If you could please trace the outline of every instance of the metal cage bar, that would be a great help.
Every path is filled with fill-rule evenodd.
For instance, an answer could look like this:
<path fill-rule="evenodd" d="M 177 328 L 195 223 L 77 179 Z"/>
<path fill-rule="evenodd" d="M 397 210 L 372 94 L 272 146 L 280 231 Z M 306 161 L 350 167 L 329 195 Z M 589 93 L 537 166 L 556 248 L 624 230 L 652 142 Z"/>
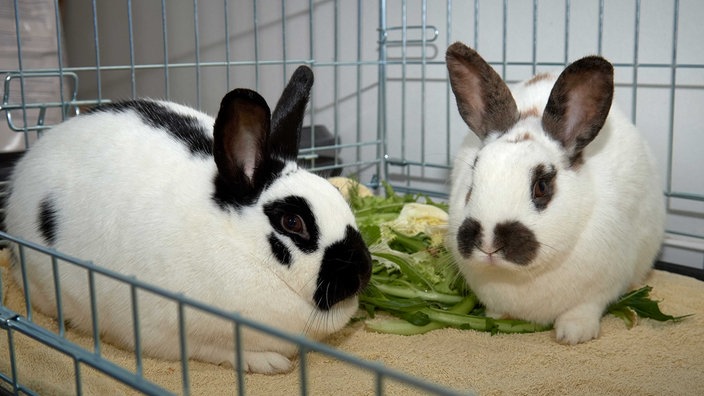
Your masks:
<path fill-rule="evenodd" d="M 386 367 L 376 362 L 366 361 L 310 339 L 267 326 L 248 319 L 238 314 L 213 307 L 180 294 L 101 267 L 89 262 L 81 260 L 31 242 L 0 232 L 0 238 L 19 245 L 24 249 L 29 249 L 60 260 L 67 265 L 78 267 L 128 286 L 131 292 L 130 304 L 133 312 L 138 312 L 136 301 L 136 291 L 144 291 L 177 303 L 179 314 L 179 339 L 181 351 L 186 351 L 185 322 L 185 307 L 229 321 L 235 326 L 235 338 L 239 333 L 239 328 L 243 326 L 288 341 L 299 346 L 301 353 L 311 351 L 324 354 L 359 368 L 371 371 L 382 378 L 389 378 L 433 394 L 448 395 L 463 394 Z M 169 392 L 145 379 L 142 370 L 141 355 L 137 340 L 135 344 L 137 365 L 133 373 L 94 353 L 90 352 L 71 342 L 61 335 L 50 331 L 34 324 L 30 317 L 22 316 L 0 305 L 0 328 L 10 334 L 18 332 L 35 340 L 72 358 L 75 362 L 87 365 L 141 392 L 149 394 L 163 394 Z M 190 386 L 188 378 L 188 359 L 183 354 L 181 358 L 184 394 L 190 393 Z M 14 369 L 9 378 L 0 377 L 6 381 L 12 383 L 22 376 Z M 137 314 L 134 318 L 134 327 L 138 331 L 139 319 Z M 240 343 L 233 351 L 241 356 Z M 239 377 L 244 375 L 241 370 L 236 370 Z M 305 368 L 301 375 L 305 377 Z M 91 296 L 91 300 L 95 300 L 95 296 Z M 22 386 L 17 383 L 16 388 Z"/>
<path fill-rule="evenodd" d="M 125 57 L 112 60 L 109 42 L 115 38 L 103 13 L 108 2 L 86 1 L 91 20 L 85 32 L 90 60 L 67 63 L 71 47 L 64 42 L 67 32 L 61 27 L 58 0 L 48 0 L 54 11 L 56 64 L 40 65 L 28 63 L 19 0 L 12 1 L 16 38 L 17 67 L 0 69 L 5 83 L 0 111 L 11 129 L 21 134 L 27 148 L 36 134 L 52 126 L 46 114 L 58 108 L 60 121 L 86 107 L 125 96 L 153 95 L 186 102 L 212 111 L 212 88 L 248 85 L 269 95 L 286 82 L 290 66 L 308 64 L 321 79 L 312 95 L 306 119 L 313 132 L 300 152 L 301 160 L 320 173 L 346 171 L 375 188 L 386 179 L 400 192 L 409 191 L 445 197 L 452 154 L 466 128 L 457 124 L 456 111 L 444 73 L 443 46 L 460 39 L 489 54 L 490 63 L 509 81 L 519 80 L 528 70 L 531 74 L 563 67 L 587 48 L 596 53 L 616 56 L 614 67 L 631 74 L 616 86 L 629 91 L 631 117 L 637 121 L 646 112 L 641 109 L 647 89 L 667 91 L 665 196 L 695 205 L 704 202 L 702 192 L 685 190 L 675 182 L 678 133 L 678 117 L 681 111 L 680 92 L 704 92 L 702 84 L 680 79 L 683 74 L 704 72 L 704 62 L 684 56 L 681 46 L 685 3 L 678 0 L 664 2 L 672 32 L 667 57 L 646 57 L 642 40 L 647 4 L 639 0 L 631 1 L 633 28 L 626 33 L 634 42 L 627 55 L 610 53 L 610 17 L 614 3 L 604 0 L 558 3 L 565 7 L 550 15 L 541 0 L 524 3 L 514 1 L 432 2 L 425 0 L 381 0 L 377 3 L 309 0 L 301 3 L 233 2 L 225 0 L 218 5 L 217 23 L 212 23 L 223 41 L 212 40 L 210 23 L 200 23 L 209 15 L 206 3 L 198 0 L 185 4 L 185 18 L 173 14 L 178 5 L 161 0 L 155 7 L 157 55 L 142 52 L 139 45 L 141 3 L 126 0 L 116 4 L 127 32 Z M 388 383 L 396 381 L 439 394 L 455 394 L 453 391 L 343 353 L 322 344 L 259 325 L 237 315 L 210 307 L 173 292 L 107 270 L 0 232 L 0 239 L 17 244 L 27 312 L 14 312 L 0 304 L 0 328 L 6 336 L 12 365 L 9 373 L 0 373 L 0 383 L 15 393 L 31 394 L 15 361 L 17 335 L 30 338 L 71 358 L 77 395 L 82 393 L 86 366 L 148 394 L 161 394 L 170 392 L 145 380 L 140 337 L 139 297 L 145 292 L 175 302 L 178 315 L 181 381 L 181 393 L 192 392 L 187 355 L 186 318 L 193 310 L 232 322 L 235 360 L 242 368 L 241 330 L 254 329 L 297 343 L 300 353 L 300 393 L 310 391 L 306 352 L 320 353 L 374 373 L 373 390 L 382 395 Z M 134 371 L 117 365 L 104 357 L 100 332 L 96 277 L 110 279 L 130 287 L 135 363 Z M 92 351 L 67 341 L 59 276 L 66 265 L 85 269 L 91 313 Z M 33 322 L 32 293 L 24 263 L 27 250 L 50 256 L 58 319 L 56 331 L 41 328 Z M 58 87 L 55 99 L 33 100 L 29 86 L 43 78 L 53 79 Z M 697 239 L 671 239 L 667 243 L 692 252 L 702 248 L 702 233 L 674 229 L 670 233 Z M 555 54 L 545 55 L 545 19 L 551 17 L 563 24 L 554 33 Z M 575 34 L 582 17 L 585 6 L 595 35 Z M 241 394 L 247 392 L 243 372 L 238 369 L 233 389 Z M 332 127 L 332 142 L 317 142 L 323 131 L 317 125 Z M 646 79 L 647 72 L 654 70 L 667 74 L 667 81 Z M 531 13 L 525 20 L 515 17 L 515 8 L 523 6 Z M 514 42 L 528 37 L 525 54 Z M 334 152 L 332 163 L 322 162 L 323 155 Z M 179 25 L 189 25 L 186 34 L 180 37 Z M 0 279 L 0 302 L 3 294 L 5 279 Z M 183 72 L 193 72 L 192 79 L 181 78 Z M 528 27 L 523 31 L 514 31 L 524 21 Z M 156 88 L 150 88 L 147 80 L 159 81 Z M 282 79 L 268 78 L 280 71 Z M 18 93 L 12 93 L 14 84 L 19 84 Z M 357 47 L 348 54 L 347 46 Z M 369 32 L 369 19 L 375 23 Z"/>
<path fill-rule="evenodd" d="M 488 53 L 487 59 L 508 82 L 519 81 L 544 70 L 557 70 L 575 59 L 591 52 L 611 57 L 617 76 L 625 77 L 616 81 L 617 91 L 629 92 L 627 102 L 632 120 L 640 127 L 641 118 L 648 116 L 643 106 L 654 104 L 645 97 L 651 90 L 663 90 L 668 97 L 665 110 L 659 110 L 666 121 L 666 150 L 655 145 L 656 149 L 665 153 L 664 194 L 680 206 L 693 207 L 692 221 L 701 215 L 704 191 L 690 189 L 675 181 L 676 173 L 683 170 L 673 168 L 679 149 L 675 137 L 696 131 L 678 129 L 679 118 L 688 105 L 679 98 L 683 92 L 702 92 L 701 78 L 680 78 L 686 74 L 690 76 L 704 71 L 704 64 L 696 57 L 680 58 L 681 2 L 677 0 L 660 4 L 661 14 L 671 21 L 672 37 L 669 44 L 666 34 L 657 38 L 664 48 L 671 48 L 669 57 L 644 56 L 644 38 L 643 16 L 645 5 L 639 0 L 617 3 L 603 0 L 576 3 L 570 0 L 563 0 L 563 10 L 552 12 L 556 4 L 535 0 L 527 4 L 507 0 L 497 3 L 476 0 L 471 4 L 454 5 L 451 1 L 442 2 L 447 14 L 456 13 L 462 18 L 448 18 L 439 28 L 447 31 L 447 44 L 455 40 L 468 42 L 481 52 Z M 385 170 L 380 178 L 394 181 L 393 186 L 399 191 L 419 192 L 434 195 L 447 187 L 446 179 L 440 177 L 438 181 L 425 186 L 427 171 L 451 168 L 452 135 L 463 132 L 454 125 L 454 104 L 447 85 L 443 86 L 447 111 L 443 114 L 447 132 L 444 155 L 429 161 L 427 144 L 431 131 L 426 129 L 426 115 L 430 109 L 425 104 L 413 105 L 406 98 L 420 92 L 421 98 L 426 98 L 430 82 L 425 77 L 430 67 L 443 68 L 444 62 L 441 56 L 426 60 L 424 50 L 418 59 L 407 55 L 409 41 L 405 36 L 407 27 L 414 23 L 406 17 L 416 8 L 416 19 L 424 23 L 426 3 L 420 0 L 394 2 L 401 17 L 400 26 L 382 24 L 380 60 L 385 70 L 379 73 L 386 85 L 395 78 L 389 75 L 390 66 L 400 68 L 401 103 L 396 111 L 394 104 L 397 99 L 387 95 L 380 97 L 386 112 L 380 124 L 384 132 Z M 700 242 L 690 242 L 668 238 L 667 245 L 687 246 L 686 250 L 704 251 L 704 230 L 701 224 L 685 226 L 671 225 L 667 231 L 672 235 L 693 238 Z M 545 33 L 542 25 L 549 18 L 562 14 L 562 25 L 552 29 L 550 37 L 563 42 L 561 56 L 545 55 Z M 387 37 L 396 29 L 403 29 L 401 57 L 389 58 L 387 54 L 395 43 Z M 618 38 L 614 39 L 614 15 L 618 15 L 618 21 L 631 21 Z M 583 29 L 584 14 L 590 17 L 594 36 L 573 33 L 578 29 Z M 519 8 L 521 16 L 530 11 L 530 18 L 523 18 L 526 28 L 517 34 L 521 20 L 514 20 L 513 15 Z M 613 52 L 613 41 L 633 42 L 629 50 Z M 704 268 L 704 255 L 688 265 Z M 514 50 L 518 41 L 528 44 L 523 52 Z M 421 123 L 409 122 L 416 113 L 420 113 Z M 666 80 L 643 76 L 655 74 L 661 76 L 669 74 Z M 493 25 L 490 33 L 485 33 L 484 23 Z M 414 144 L 422 146 L 418 154 L 412 153 Z M 414 73 L 421 75 L 417 82 L 408 77 Z M 434 13 L 433 22 L 439 21 L 440 13 Z M 498 35 L 501 39 L 491 41 L 490 34 Z M 389 131 L 400 130 L 398 139 Z M 648 13 L 653 13 L 653 4 L 648 4 Z M 690 20 L 696 20 L 693 14 L 685 16 Z M 531 40 L 520 40 L 521 33 Z M 519 72 L 530 67 L 530 74 Z M 676 205 L 669 214 L 679 211 Z M 472 24 L 466 26 L 466 20 L 473 20 Z M 701 13 L 700 6 L 694 11 Z"/>

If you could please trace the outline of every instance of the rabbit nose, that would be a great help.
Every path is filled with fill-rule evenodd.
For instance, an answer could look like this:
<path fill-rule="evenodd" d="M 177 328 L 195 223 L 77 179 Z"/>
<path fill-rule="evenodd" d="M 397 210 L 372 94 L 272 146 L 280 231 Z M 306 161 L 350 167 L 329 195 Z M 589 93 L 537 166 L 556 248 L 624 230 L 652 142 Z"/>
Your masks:
<path fill-rule="evenodd" d="M 490 257 L 503 250 L 503 246 L 499 247 L 495 247 L 495 246 L 491 244 L 487 244 L 483 246 L 479 245 L 476 246 L 478 250 Z"/>

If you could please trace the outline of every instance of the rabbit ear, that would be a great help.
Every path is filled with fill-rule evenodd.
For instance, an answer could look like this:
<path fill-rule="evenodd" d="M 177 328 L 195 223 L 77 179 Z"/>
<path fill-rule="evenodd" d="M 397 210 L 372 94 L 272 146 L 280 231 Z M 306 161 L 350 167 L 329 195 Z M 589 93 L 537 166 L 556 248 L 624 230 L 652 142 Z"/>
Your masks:
<path fill-rule="evenodd" d="M 601 129 L 608 115 L 612 102 L 614 86 L 613 77 L 613 66 L 603 58 L 596 56 L 589 56 L 576 61 L 570 65 L 561 73 L 552 89 L 543 114 L 542 123 L 544 130 L 564 147 L 573 164 L 581 152 L 597 135 Z"/>
<path fill-rule="evenodd" d="M 268 162 L 267 147 L 267 139 L 270 127 L 270 110 L 265 100 L 256 92 L 246 89 L 235 89 L 227 94 L 222 100 L 219 112 L 214 125 L 213 140 L 213 151 L 214 159 L 218 169 L 215 197 L 220 204 L 231 203 L 237 205 L 245 205 L 250 203 L 259 195 L 265 184 L 265 180 L 260 175 L 267 172 L 267 166 L 263 166 Z"/>
<path fill-rule="evenodd" d="M 447 49 L 446 60 L 451 86 L 456 98 L 460 115 L 472 130 L 476 134 L 483 140 L 489 132 L 504 132 L 511 128 L 519 119 L 519 113 L 515 102 L 508 87 L 490 65 L 484 61 L 478 53 L 460 42 L 456 42 Z"/>
<path fill-rule="evenodd" d="M 274 110 L 272 118 L 272 132 L 269 145 L 270 153 L 273 157 L 277 157 L 284 160 L 294 161 L 298 155 L 300 135 L 301 128 L 305 110 L 309 97 L 314 78 L 312 71 L 306 66 L 300 66 L 296 70 L 284 90 Z"/>

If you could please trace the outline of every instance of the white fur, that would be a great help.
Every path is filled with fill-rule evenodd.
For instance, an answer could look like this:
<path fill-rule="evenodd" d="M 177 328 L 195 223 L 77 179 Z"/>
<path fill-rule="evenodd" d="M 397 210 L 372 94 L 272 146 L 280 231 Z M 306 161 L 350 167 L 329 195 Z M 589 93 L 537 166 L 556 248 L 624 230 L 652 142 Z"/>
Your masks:
<path fill-rule="evenodd" d="M 636 129 L 618 109 L 613 106 L 601 133 L 583 150 L 583 164 L 570 168 L 562 148 L 543 131 L 539 117 L 528 117 L 521 120 L 504 135 L 487 137 L 480 148 L 471 146 L 469 137 L 458 152 L 454 162 L 450 203 L 450 228 L 447 242 L 471 288 L 487 307 L 487 312 L 495 317 L 506 316 L 554 325 L 558 341 L 572 344 L 598 337 L 600 318 L 607 305 L 634 284 L 642 281 L 651 267 L 662 241 L 665 215 L 662 190 L 653 158 L 645 142 Z M 476 218 L 482 225 L 485 237 L 490 237 L 495 223 L 516 219 L 526 225 L 534 232 L 541 246 L 537 258 L 524 267 L 489 256 L 475 249 L 468 260 L 458 253 L 457 232 L 464 218 Z M 547 209 L 540 213 L 531 205 L 530 169 L 541 163 L 558 164 L 557 191 Z M 556 76 L 528 84 L 522 83 L 511 88 L 519 111 L 539 108 L 541 117 Z M 471 169 L 478 152 L 482 159 L 475 170 Z M 468 188 L 474 185 L 469 202 L 465 202 Z"/>
<path fill-rule="evenodd" d="M 344 236 L 346 224 L 356 228 L 353 214 L 337 190 L 328 182 L 289 163 L 283 175 L 264 191 L 255 205 L 225 212 L 211 198 L 216 167 L 212 157 L 203 158 L 191 155 L 182 143 L 174 140 L 164 131 L 146 126 L 133 111 L 118 114 L 103 112 L 73 118 L 47 132 L 19 163 L 13 176 L 13 192 L 8 202 L 6 223 L 12 234 L 43 244 L 37 224 L 39 202 L 50 192 L 59 209 L 57 250 L 173 291 L 224 310 L 233 311 L 273 327 L 319 339 L 343 327 L 357 308 L 357 298 L 352 296 L 326 312 L 318 310 L 312 301 L 324 248 Z M 271 201 L 294 193 L 308 200 L 317 219 L 321 237 L 318 251 L 305 255 L 290 244 L 294 264 L 288 268 L 275 261 L 266 238 L 273 230 L 260 207 Z M 170 359 L 179 359 L 177 304 L 141 291 L 138 295 L 142 346 L 146 355 Z M 233 324 L 187 308 L 188 356 L 208 362 L 235 364 Z M 108 341 L 132 349 L 134 341 L 129 287 L 104 277 L 96 276 L 99 329 Z M 290 357 L 297 353 L 297 346 L 245 328 L 244 333 L 244 369 L 267 374 L 291 369 Z M 59 266 L 65 318 L 79 330 L 91 332 L 87 272 L 71 265 Z M 42 313 L 57 314 L 50 259 L 25 249 L 31 301 Z M 211 135 L 214 119 L 192 109 L 164 102 L 170 109 L 197 117 Z M 21 277 L 18 264 L 13 271 L 17 280 Z"/>

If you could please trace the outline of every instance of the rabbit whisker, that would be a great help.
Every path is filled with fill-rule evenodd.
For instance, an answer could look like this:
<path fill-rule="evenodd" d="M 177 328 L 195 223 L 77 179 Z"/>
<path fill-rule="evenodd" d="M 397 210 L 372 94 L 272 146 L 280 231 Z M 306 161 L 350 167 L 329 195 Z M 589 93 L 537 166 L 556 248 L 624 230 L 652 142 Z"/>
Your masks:
<path fill-rule="evenodd" d="M 321 328 L 320 324 L 315 322 L 319 322 L 324 318 L 321 318 L 320 312 L 314 309 L 309 316 L 302 331 L 303 336 L 313 332 L 313 329 Z"/>
<path fill-rule="evenodd" d="M 538 241 L 538 243 L 542 246 L 550 249 L 557 253 L 558 249 L 548 244 Z"/>
<path fill-rule="evenodd" d="M 303 300 L 312 305 L 304 295 L 301 290 L 296 289 L 289 284 L 287 280 L 282 277 L 276 272 L 271 269 L 267 264 L 271 262 L 275 262 L 276 260 L 272 253 L 268 256 L 268 260 L 265 260 L 262 267 L 265 269 L 281 281 L 286 287 Z M 254 254 L 250 254 L 251 257 L 258 258 Z"/>

